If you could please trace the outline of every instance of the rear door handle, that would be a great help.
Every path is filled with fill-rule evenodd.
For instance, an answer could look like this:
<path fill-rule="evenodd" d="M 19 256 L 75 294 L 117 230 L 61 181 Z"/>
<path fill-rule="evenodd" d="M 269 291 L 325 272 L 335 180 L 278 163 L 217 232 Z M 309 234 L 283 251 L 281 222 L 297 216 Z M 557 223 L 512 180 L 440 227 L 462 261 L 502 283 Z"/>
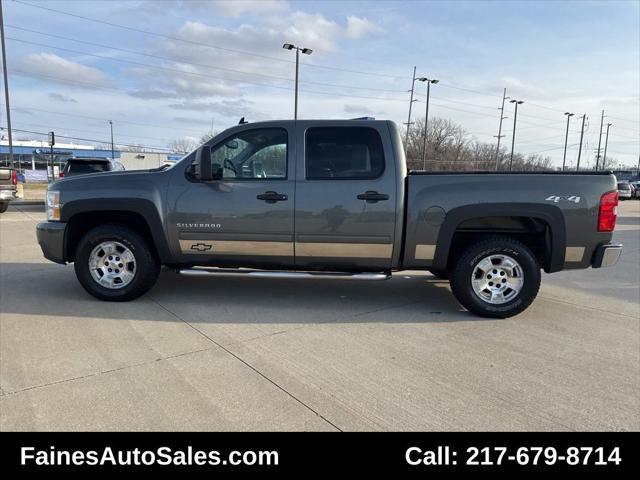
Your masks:
<path fill-rule="evenodd" d="M 275 203 L 279 201 L 284 201 L 288 200 L 288 196 L 285 194 L 280 194 L 274 191 L 268 191 L 263 194 L 259 194 L 256 198 L 259 200 L 263 200 L 267 203 Z"/>
<path fill-rule="evenodd" d="M 368 203 L 375 203 L 379 201 L 387 200 L 389 199 L 389 195 L 381 193 L 374 191 L 365 191 L 367 192 L 357 195 L 357 199 L 364 200 Z"/>

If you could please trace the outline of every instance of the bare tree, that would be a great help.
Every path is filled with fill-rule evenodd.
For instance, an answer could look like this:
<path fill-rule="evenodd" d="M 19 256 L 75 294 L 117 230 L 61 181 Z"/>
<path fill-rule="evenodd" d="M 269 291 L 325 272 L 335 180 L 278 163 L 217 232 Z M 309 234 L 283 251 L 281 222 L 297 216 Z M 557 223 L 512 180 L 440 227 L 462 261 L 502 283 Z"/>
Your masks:
<path fill-rule="evenodd" d="M 459 125 L 447 119 L 435 117 L 429 120 L 427 140 L 426 170 L 464 171 L 477 170 L 496 170 L 496 148 L 494 144 L 483 142 L 470 138 L 469 134 Z M 409 169 L 418 170 L 423 169 L 424 133 L 424 119 L 418 119 L 412 126 L 409 133 L 409 140 L 407 152 L 407 165 Z M 524 155 L 516 152 L 513 159 L 513 170 L 533 171 L 538 170 L 552 170 L 552 162 L 550 158 L 539 155 Z M 498 170 L 507 170 L 511 156 L 502 148 L 498 153 Z"/>
<path fill-rule="evenodd" d="M 183 138 L 175 139 L 169 143 L 168 147 L 175 151 L 175 152 L 184 153 L 190 152 L 199 146 L 198 140 L 192 137 L 181 137 Z"/>

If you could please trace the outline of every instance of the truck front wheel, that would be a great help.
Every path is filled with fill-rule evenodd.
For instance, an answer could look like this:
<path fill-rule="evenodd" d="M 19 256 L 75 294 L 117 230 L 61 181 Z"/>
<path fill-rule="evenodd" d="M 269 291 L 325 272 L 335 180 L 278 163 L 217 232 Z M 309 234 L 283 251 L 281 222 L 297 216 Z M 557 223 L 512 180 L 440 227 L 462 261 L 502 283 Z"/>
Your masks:
<path fill-rule="evenodd" d="M 98 299 L 110 301 L 127 301 L 137 298 L 145 293 L 156 283 L 160 270 L 159 263 L 146 241 L 137 233 L 131 229 L 121 225 L 109 224 L 96 227 L 88 232 L 81 240 L 76 251 L 74 265 L 77 278 L 86 291 Z"/>
<path fill-rule="evenodd" d="M 0 213 L 3 213 L 7 211 L 8 207 L 8 202 L 0 202 Z"/>
<path fill-rule="evenodd" d="M 450 281 L 453 293 L 461 304 L 470 311 L 482 317 L 505 318 L 519 314 L 527 308 L 537 296 L 541 279 L 540 268 L 535 257 L 527 247 L 514 239 L 502 237 L 488 237 L 471 246 L 462 254 L 452 271 Z"/>

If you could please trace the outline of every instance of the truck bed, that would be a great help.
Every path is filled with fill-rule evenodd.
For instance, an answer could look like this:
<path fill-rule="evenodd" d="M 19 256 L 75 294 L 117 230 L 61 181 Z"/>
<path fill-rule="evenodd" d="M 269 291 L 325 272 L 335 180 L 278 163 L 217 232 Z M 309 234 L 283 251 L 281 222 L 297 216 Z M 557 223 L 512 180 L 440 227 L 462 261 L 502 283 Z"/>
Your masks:
<path fill-rule="evenodd" d="M 536 234 L 543 236 L 551 261 L 542 267 L 551 272 L 563 269 L 588 268 L 597 246 L 610 240 L 610 233 L 599 233 L 597 227 L 600 198 L 606 192 L 616 190 L 615 176 L 608 172 L 425 172 L 412 171 L 406 179 L 406 237 L 403 264 L 406 268 L 423 268 L 446 269 L 448 252 L 453 248 L 457 234 L 497 231 L 518 235 L 519 228 L 524 239 L 532 234 L 522 227 L 534 219 Z"/>

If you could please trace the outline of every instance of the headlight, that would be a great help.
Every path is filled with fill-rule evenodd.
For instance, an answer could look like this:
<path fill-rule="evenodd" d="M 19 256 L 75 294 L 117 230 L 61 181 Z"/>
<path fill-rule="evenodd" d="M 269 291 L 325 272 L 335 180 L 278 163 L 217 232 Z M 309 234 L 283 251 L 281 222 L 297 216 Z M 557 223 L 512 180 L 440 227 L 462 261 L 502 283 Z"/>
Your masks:
<path fill-rule="evenodd" d="M 47 191 L 46 197 L 47 201 L 47 219 L 51 221 L 60 221 L 60 191 Z"/>

